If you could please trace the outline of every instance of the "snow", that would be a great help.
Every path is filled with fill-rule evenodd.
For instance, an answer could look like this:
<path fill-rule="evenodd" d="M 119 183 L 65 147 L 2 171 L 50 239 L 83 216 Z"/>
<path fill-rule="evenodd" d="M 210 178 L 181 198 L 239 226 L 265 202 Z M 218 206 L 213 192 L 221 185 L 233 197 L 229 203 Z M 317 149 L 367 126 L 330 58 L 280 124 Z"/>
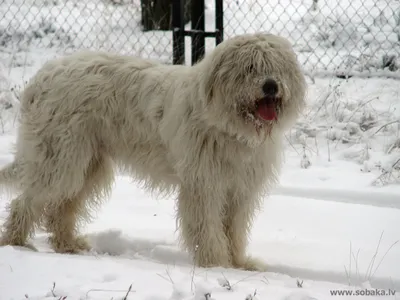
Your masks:
<path fill-rule="evenodd" d="M 32 242 L 39 251 L 35 252 L 22 248 L 8 246 L 0 247 L 0 300 L 25 299 L 139 299 L 149 300 L 246 299 L 312 300 L 331 299 L 331 291 L 344 290 L 372 293 L 375 289 L 400 290 L 400 185 L 400 132 L 399 71 L 391 72 L 399 63 L 387 64 L 388 54 L 398 51 L 399 1 L 342 1 L 332 0 L 318 1 L 320 10 L 310 12 L 311 1 L 270 1 L 261 7 L 255 0 L 225 1 L 225 36 L 270 29 L 287 37 L 292 41 L 308 76 L 308 107 L 296 124 L 286 135 L 285 162 L 279 184 L 265 200 L 262 210 L 256 219 L 248 252 L 268 263 L 268 272 L 261 273 L 219 268 L 205 269 L 194 267 L 189 256 L 178 247 L 174 215 L 174 197 L 164 198 L 145 192 L 127 177 L 118 176 L 111 198 L 98 212 L 97 219 L 82 229 L 93 248 L 92 252 L 79 255 L 56 254 L 48 246 L 45 233 L 38 231 Z M 47 59 L 82 48 L 101 49 L 150 57 L 167 63 L 171 62 L 171 34 L 167 32 L 141 32 L 139 1 L 121 0 L 122 5 L 112 5 L 106 0 L 75 1 L 19 0 L 3 0 L 0 5 L 0 167 L 13 160 L 12 149 L 15 138 L 19 94 L 25 83 Z M 212 1 L 207 1 L 207 30 L 214 30 Z M 6 216 L 7 196 L 0 194 L 0 224 Z M 331 76 L 335 72 L 349 72 L 355 76 L 344 80 Z M 397 299 L 394 295 L 382 296 L 363 296 L 369 299 Z M 190 63 L 190 46 L 187 42 L 186 60 Z M 215 47 L 212 40 L 207 42 L 207 51 Z M 334 296 L 338 299 L 351 299 L 356 296 Z"/>
<path fill-rule="evenodd" d="M 389 250 L 399 237 L 398 221 L 400 217 L 400 210 L 347 203 L 340 203 L 288 196 L 272 196 L 265 204 L 256 221 L 249 250 L 251 254 L 268 262 L 270 270 L 265 274 L 218 268 L 208 269 L 195 268 L 195 276 L 189 256 L 177 247 L 176 240 L 173 199 L 155 199 L 134 185 L 129 178 L 120 176 L 117 181 L 111 200 L 100 210 L 96 220 L 84 228 L 94 252 L 81 255 L 54 254 L 48 247 L 45 233 L 38 233 L 33 242 L 40 252 L 33 252 L 8 246 L 0 248 L 0 299 L 22 299 L 26 293 L 32 299 L 50 298 L 52 286 L 56 282 L 55 299 L 65 295 L 70 299 L 101 299 L 122 298 L 132 283 L 132 299 L 191 299 L 191 286 L 193 280 L 198 294 L 198 285 L 208 285 L 213 299 L 245 299 L 246 295 L 257 291 L 258 299 L 326 299 L 331 289 L 355 288 L 368 282 L 368 288 L 396 289 L 400 288 L 400 271 L 398 267 L 400 253 L 396 245 Z M 219 281 L 225 278 L 234 286 L 231 292 L 220 286 Z M 377 256 L 373 267 L 368 266 L 377 251 Z M 302 288 L 297 287 L 297 280 L 304 283 Z M 174 294 L 183 293 L 186 298 L 180 298 Z"/>

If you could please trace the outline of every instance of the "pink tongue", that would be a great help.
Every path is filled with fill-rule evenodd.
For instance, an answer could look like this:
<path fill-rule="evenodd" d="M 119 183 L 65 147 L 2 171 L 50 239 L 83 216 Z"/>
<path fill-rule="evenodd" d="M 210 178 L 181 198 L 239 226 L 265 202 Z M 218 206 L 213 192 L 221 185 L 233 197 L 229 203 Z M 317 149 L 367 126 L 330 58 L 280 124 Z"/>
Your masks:
<path fill-rule="evenodd" d="M 265 104 L 262 104 L 258 106 L 257 111 L 258 115 L 264 120 L 271 121 L 271 120 L 275 120 L 277 117 L 275 109 L 273 106 L 269 106 Z"/>

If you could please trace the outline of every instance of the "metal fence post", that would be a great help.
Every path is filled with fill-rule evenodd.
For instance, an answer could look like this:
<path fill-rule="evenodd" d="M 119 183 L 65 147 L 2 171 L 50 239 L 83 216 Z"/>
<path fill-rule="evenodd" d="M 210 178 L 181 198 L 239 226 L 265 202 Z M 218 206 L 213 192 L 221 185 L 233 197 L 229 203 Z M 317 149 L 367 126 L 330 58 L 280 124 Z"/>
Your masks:
<path fill-rule="evenodd" d="M 173 39 L 173 64 L 185 64 L 185 40 L 184 25 L 185 27 L 184 20 L 184 0 L 173 0 L 172 5 L 172 17 Z"/>
<path fill-rule="evenodd" d="M 215 6 L 216 32 L 216 45 L 217 45 L 223 41 L 224 32 L 223 19 L 223 0 L 214 0 L 216 1 Z"/>
<path fill-rule="evenodd" d="M 205 7 L 204 0 L 196 0 L 192 1 L 191 10 L 192 27 L 191 42 L 192 48 L 191 46 L 192 52 L 192 65 L 199 61 L 200 59 L 204 57 L 205 51 Z"/>

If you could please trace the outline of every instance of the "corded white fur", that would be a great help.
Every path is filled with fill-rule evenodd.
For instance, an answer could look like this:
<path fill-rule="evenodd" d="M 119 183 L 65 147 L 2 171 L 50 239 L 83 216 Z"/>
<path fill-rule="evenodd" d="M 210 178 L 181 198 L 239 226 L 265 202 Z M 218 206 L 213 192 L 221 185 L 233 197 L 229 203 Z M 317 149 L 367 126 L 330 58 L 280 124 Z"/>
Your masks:
<path fill-rule="evenodd" d="M 17 187 L 18 193 L 10 205 L 10 212 L 4 226 L 0 244 L 25 245 L 35 226 L 41 224 L 49 232 L 51 245 L 58 252 L 78 252 L 89 247 L 78 234 L 79 221 L 90 221 L 90 213 L 106 199 L 112 186 L 115 166 L 130 174 L 148 189 L 163 192 L 178 192 L 177 215 L 182 245 L 192 254 L 198 266 L 220 266 L 261 270 L 265 265 L 247 257 L 246 247 L 253 219 L 263 197 L 277 181 L 281 163 L 283 132 L 293 124 L 305 103 L 306 84 L 291 46 L 284 38 L 268 34 L 246 34 L 226 40 L 195 66 L 168 66 L 139 58 L 99 52 L 81 52 L 51 61 L 44 65 L 30 81 L 22 96 L 20 118 L 14 163 L 0 171 L 0 184 Z M 262 85 L 266 78 L 272 78 L 277 82 L 282 103 L 277 122 L 260 122 L 247 113 L 263 95 Z"/>

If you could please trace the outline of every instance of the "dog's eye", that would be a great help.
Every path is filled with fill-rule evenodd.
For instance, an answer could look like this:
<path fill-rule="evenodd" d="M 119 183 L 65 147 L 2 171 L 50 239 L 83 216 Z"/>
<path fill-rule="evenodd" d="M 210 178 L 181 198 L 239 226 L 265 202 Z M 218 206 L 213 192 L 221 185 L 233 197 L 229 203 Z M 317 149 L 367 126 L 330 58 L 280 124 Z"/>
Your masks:
<path fill-rule="evenodd" d="M 255 70 L 255 68 L 253 64 L 249 64 L 251 65 L 247 66 L 247 71 L 246 69 L 247 73 L 253 73 Z"/>

